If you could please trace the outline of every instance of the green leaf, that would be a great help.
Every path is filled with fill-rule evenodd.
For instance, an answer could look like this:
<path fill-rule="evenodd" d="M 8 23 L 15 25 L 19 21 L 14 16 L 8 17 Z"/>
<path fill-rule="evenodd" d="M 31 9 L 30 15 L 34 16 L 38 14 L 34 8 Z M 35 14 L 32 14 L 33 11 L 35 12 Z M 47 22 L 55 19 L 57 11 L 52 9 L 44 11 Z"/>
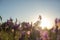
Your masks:
<path fill-rule="evenodd" d="M 0 19 L 2 22 L 2 17 L 0 15 Z"/>

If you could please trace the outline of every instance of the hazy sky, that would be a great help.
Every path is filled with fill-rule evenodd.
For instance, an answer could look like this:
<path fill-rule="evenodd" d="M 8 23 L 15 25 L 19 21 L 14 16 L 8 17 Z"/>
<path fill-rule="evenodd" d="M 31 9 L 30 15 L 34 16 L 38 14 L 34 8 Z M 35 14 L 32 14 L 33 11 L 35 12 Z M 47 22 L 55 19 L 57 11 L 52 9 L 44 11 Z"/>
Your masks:
<path fill-rule="evenodd" d="M 45 16 L 52 21 L 53 20 L 57 17 L 60 18 L 60 1 L 58 0 L 0 0 L 0 14 L 2 17 L 4 21 L 5 21 L 11 17 L 15 20 L 16 17 L 19 21 L 32 21 L 37 20 L 35 19 L 39 16 L 37 15 L 41 15 Z"/>

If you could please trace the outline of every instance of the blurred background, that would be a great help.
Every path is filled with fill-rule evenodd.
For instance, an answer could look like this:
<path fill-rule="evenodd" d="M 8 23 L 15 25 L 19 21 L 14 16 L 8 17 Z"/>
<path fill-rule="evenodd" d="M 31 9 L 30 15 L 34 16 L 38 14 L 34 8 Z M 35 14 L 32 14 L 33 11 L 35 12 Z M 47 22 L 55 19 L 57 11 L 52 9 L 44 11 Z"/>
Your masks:
<path fill-rule="evenodd" d="M 60 40 L 60 0 L 0 0 L 0 40 Z"/>

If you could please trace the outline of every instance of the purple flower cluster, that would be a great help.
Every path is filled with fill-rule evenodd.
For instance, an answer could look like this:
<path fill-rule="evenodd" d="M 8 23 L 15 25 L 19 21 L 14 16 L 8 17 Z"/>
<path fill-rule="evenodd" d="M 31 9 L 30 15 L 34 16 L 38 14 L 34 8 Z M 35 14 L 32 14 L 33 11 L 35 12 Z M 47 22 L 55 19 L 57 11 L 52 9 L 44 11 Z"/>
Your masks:
<path fill-rule="evenodd" d="M 16 24 L 11 28 L 16 29 L 18 29 L 20 25 L 21 24 Z"/>
<path fill-rule="evenodd" d="M 18 29 L 19 25 L 20 27 L 20 22 L 18 25 L 16 21 L 16 23 L 14 23 L 12 18 L 8 19 L 10 20 L 6 20 L 8 21 L 1 24 L 1 26 L 2 30 L 6 31 L 14 29 Z"/>
<path fill-rule="evenodd" d="M 56 18 L 55 20 L 55 24 L 59 23 L 60 21 L 60 19 Z"/>
<path fill-rule="evenodd" d="M 31 24 L 30 24 L 27 22 L 22 22 L 21 26 L 23 29 L 23 30 L 27 29 L 28 30 L 32 27 Z"/>

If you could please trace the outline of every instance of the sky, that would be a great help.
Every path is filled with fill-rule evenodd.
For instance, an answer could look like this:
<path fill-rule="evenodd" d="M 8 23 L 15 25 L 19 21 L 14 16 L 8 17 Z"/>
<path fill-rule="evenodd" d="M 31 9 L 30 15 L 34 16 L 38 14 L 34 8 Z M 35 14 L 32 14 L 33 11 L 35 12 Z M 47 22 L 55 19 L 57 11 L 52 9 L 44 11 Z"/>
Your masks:
<path fill-rule="evenodd" d="M 41 15 L 49 19 L 51 21 L 49 22 L 54 22 L 55 17 L 56 18 L 60 18 L 60 0 L 0 0 L 0 16 L 2 16 L 3 20 L 4 21 L 5 21 L 11 17 L 11 19 L 12 17 L 14 21 L 17 17 L 18 21 L 27 21 L 32 22 L 36 20 L 39 14 L 40 15 Z"/>

